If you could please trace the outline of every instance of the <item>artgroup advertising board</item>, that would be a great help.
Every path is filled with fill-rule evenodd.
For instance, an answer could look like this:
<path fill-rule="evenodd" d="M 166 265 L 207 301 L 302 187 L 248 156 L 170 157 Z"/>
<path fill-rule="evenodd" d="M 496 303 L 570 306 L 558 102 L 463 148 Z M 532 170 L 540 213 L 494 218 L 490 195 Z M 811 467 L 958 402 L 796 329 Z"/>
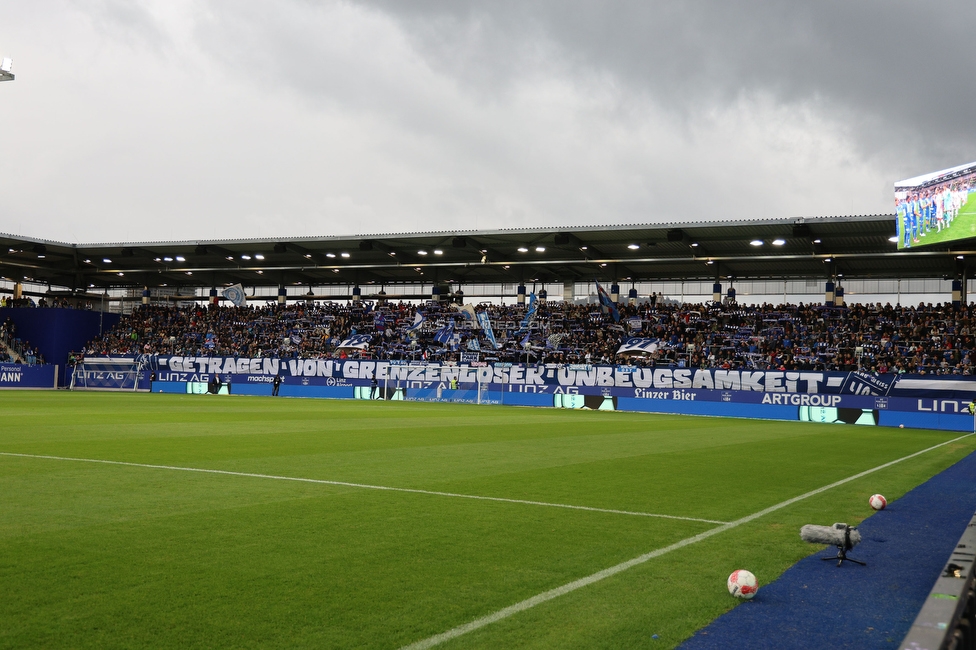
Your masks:
<path fill-rule="evenodd" d="M 623 366 L 487 364 L 450 365 L 360 360 L 306 359 L 244 359 L 209 357 L 156 357 L 150 363 L 156 378 L 153 390 L 185 392 L 217 375 L 233 394 L 270 395 L 273 377 L 282 376 L 281 396 L 464 402 L 728 416 L 845 423 L 971 430 L 973 422 L 966 408 L 976 393 L 976 381 L 961 377 L 941 378 L 871 374 L 854 372 L 766 371 Z"/>

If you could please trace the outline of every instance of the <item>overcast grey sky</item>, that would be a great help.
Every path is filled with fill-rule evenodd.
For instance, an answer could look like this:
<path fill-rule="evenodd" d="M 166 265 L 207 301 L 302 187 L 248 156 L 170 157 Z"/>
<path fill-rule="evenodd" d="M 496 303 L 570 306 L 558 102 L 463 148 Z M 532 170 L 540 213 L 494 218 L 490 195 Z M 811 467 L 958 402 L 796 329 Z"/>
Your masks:
<path fill-rule="evenodd" d="M 976 97 L 970 42 L 976 3 L 902 0 L 578 1 L 455 0 L 257 1 L 0 0 L 0 55 L 13 57 L 16 81 L 0 85 L 0 231 L 68 242 L 173 240 L 481 229 L 891 213 L 893 181 L 976 159 Z"/>

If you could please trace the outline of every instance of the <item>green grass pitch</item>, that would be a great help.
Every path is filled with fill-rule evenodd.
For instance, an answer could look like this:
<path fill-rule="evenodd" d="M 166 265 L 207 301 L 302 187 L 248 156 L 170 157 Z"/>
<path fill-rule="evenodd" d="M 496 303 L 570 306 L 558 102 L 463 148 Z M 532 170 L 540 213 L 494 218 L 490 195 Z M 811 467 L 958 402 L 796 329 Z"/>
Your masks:
<path fill-rule="evenodd" d="M 976 238 L 976 192 L 969 195 L 966 202 L 962 205 L 951 226 L 940 231 L 932 230 L 922 237 L 920 242 L 912 244 L 911 248 L 915 248 L 962 239 Z M 898 239 L 898 248 L 902 250 L 904 239 L 904 224 L 898 219 L 897 231 Z"/>
<path fill-rule="evenodd" d="M 336 481 L 724 521 L 733 520 L 958 436 L 950 432 L 603 412 L 462 405 L 139 394 L 26 392 L 4 393 L 0 438 L 0 647 L 140 648 L 293 647 L 393 649 L 421 641 L 554 588 L 717 527 L 714 523 L 246 476 L 9 455 L 13 454 L 100 460 Z M 689 545 L 444 643 L 443 648 L 660 648 L 673 646 L 737 603 L 726 593 L 725 578 L 735 568 L 748 568 L 767 584 L 797 560 L 821 549 L 802 543 L 797 532 L 804 523 L 857 522 L 870 514 L 866 498 L 875 491 L 894 499 L 975 449 L 974 438 L 965 438 Z"/>

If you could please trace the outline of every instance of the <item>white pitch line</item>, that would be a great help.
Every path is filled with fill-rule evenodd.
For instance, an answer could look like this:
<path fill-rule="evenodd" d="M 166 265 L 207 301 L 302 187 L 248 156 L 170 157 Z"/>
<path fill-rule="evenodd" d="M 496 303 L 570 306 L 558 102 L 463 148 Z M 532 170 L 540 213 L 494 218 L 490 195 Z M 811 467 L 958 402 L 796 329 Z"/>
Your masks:
<path fill-rule="evenodd" d="M 1 456 L 92 463 L 212 474 L 299 482 L 358 488 L 363 489 L 391 491 L 448 497 L 529 505 L 587 511 L 603 513 L 688 521 L 715 524 L 725 524 L 726 522 L 706 519 L 663 514 L 630 511 L 516 499 L 435 491 L 407 488 L 372 485 L 330 480 L 283 476 L 212 469 L 185 467 L 106 460 L 4 452 L 0 452 Z"/>
<path fill-rule="evenodd" d="M 946 445 L 976 434 L 970 433 L 867 470 L 806 493 L 694 536 L 686 538 L 668 546 L 653 551 L 534 596 L 515 604 L 442 633 L 403 647 L 399 650 L 425 650 L 496 622 L 634 567 L 655 558 L 704 540 L 810 497 Z"/>

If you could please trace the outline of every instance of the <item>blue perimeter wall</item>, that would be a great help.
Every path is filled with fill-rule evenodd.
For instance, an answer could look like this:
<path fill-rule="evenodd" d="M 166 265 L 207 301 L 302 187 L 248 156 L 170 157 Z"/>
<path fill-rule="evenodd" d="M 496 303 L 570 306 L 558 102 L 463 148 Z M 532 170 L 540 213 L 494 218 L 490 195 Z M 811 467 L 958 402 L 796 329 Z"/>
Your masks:
<path fill-rule="evenodd" d="M 56 308 L 0 308 L 0 324 L 9 318 L 16 326 L 16 337 L 35 347 L 44 356 L 46 363 L 58 366 L 59 385 L 66 385 L 70 380 L 66 372 L 67 359 L 70 352 L 80 350 L 103 331 L 108 331 L 120 321 L 120 315 L 106 312 Z"/>

